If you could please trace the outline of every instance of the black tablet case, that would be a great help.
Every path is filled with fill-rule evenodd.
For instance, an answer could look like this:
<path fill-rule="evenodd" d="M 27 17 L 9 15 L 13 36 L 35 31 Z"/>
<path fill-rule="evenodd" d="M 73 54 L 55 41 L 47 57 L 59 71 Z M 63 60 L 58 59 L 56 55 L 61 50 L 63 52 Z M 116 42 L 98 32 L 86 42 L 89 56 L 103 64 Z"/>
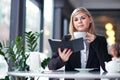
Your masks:
<path fill-rule="evenodd" d="M 65 47 L 66 48 L 70 49 L 74 52 L 80 51 L 80 50 L 84 49 L 83 38 L 79 38 L 77 39 L 72 40 L 68 41 L 64 41 L 55 39 L 48 39 L 52 52 L 57 52 L 59 47 L 60 48 L 61 48 L 63 51 Z"/>

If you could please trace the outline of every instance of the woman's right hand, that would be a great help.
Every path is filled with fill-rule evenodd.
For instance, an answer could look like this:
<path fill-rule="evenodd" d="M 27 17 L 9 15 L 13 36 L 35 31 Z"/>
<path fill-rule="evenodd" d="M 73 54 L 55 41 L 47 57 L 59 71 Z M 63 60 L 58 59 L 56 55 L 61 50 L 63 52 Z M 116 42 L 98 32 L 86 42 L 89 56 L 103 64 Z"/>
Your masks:
<path fill-rule="evenodd" d="M 65 48 L 62 52 L 60 47 L 59 49 L 58 47 L 58 52 L 60 57 L 64 63 L 65 62 L 68 61 L 68 60 L 70 56 L 70 55 L 74 52 L 70 49 Z"/>

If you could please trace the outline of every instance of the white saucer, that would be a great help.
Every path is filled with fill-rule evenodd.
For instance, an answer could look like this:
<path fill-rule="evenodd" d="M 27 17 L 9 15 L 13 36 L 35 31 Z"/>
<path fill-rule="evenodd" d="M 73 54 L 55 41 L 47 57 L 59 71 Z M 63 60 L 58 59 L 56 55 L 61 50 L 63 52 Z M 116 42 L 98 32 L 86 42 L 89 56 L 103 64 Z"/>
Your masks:
<path fill-rule="evenodd" d="M 92 70 L 94 70 L 94 68 L 75 68 L 75 70 L 82 72 L 88 72 Z"/>

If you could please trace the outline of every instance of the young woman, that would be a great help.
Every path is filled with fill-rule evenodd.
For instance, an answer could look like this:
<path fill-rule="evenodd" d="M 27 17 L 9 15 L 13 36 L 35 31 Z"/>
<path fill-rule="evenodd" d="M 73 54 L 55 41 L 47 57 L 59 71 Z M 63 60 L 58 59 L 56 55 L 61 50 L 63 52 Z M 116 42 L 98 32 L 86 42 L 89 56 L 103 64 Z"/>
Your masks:
<path fill-rule="evenodd" d="M 94 23 L 93 19 L 91 15 L 87 9 L 82 7 L 78 7 L 80 8 L 75 9 L 71 15 L 71 18 L 69 28 L 70 35 L 65 35 L 62 39 L 66 41 L 74 39 L 74 32 L 85 32 L 87 33 L 86 37 L 84 41 L 84 42 L 88 43 L 84 46 L 87 47 L 83 50 L 77 51 L 79 52 L 74 52 L 70 49 L 66 48 L 62 51 L 60 47 L 58 50 L 58 53 L 53 53 L 52 59 L 50 61 L 48 65 L 49 69 L 51 70 L 55 70 L 59 69 L 64 66 L 65 66 L 65 71 L 74 71 L 76 67 L 77 68 L 94 68 L 100 70 L 100 65 L 104 71 L 106 71 L 104 62 L 106 61 L 110 61 L 111 60 L 111 56 L 108 54 L 107 47 L 107 43 L 105 37 L 96 35 L 94 27 Z"/>

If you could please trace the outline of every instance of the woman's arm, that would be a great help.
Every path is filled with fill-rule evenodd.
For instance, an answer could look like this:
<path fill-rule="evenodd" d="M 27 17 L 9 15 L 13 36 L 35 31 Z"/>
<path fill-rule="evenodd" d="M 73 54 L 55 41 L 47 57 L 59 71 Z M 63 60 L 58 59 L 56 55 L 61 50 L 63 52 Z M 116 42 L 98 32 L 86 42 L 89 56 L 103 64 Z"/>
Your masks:
<path fill-rule="evenodd" d="M 110 61 L 111 59 L 111 55 L 108 54 L 107 43 L 105 37 L 101 36 L 96 36 L 96 38 L 91 44 L 92 47 L 97 54 L 98 58 L 100 62 L 100 64 L 104 71 L 106 71 L 104 62 L 106 61 Z"/>
<path fill-rule="evenodd" d="M 60 55 L 60 52 L 62 54 L 62 52 L 59 50 L 59 53 L 57 52 L 57 53 L 53 53 L 51 60 L 50 60 L 50 62 L 48 63 L 48 67 L 50 70 L 56 70 L 59 69 L 65 65 L 64 59 L 63 61 L 61 57 L 62 57 L 62 55 Z M 71 36 L 70 35 L 64 36 L 62 40 L 67 41 L 70 40 L 70 38 Z M 67 51 L 63 51 L 63 52 L 66 52 L 65 55 L 66 55 Z M 59 55 L 60 55 L 60 56 Z M 64 55 L 63 56 L 64 56 Z"/>
<path fill-rule="evenodd" d="M 49 63 L 48 64 L 48 68 L 51 70 L 56 70 L 64 66 L 65 64 L 61 59 L 58 54 L 59 53 L 54 53 Z"/>

